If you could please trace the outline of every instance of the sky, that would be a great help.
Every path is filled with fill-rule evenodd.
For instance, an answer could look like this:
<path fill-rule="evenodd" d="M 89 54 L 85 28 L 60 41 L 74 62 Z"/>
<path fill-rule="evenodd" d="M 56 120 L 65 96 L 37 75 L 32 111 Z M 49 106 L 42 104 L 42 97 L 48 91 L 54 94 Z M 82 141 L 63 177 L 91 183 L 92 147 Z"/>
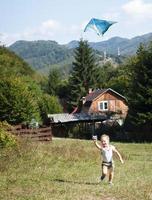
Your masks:
<path fill-rule="evenodd" d="M 0 0 L 0 43 L 7 46 L 13 43 L 18 40 L 26 40 L 30 41 L 39 40 L 54 40 L 60 44 L 66 44 L 73 40 L 79 40 L 82 38 L 91 42 L 98 42 L 106 40 L 111 38 L 117 36 L 125 38 L 131 38 L 152 32 L 152 0 Z M 92 30 L 88 31 L 84 33 L 84 28 L 91 18 L 96 18 L 118 22 L 110 27 L 108 31 L 103 36 L 99 36 Z"/>

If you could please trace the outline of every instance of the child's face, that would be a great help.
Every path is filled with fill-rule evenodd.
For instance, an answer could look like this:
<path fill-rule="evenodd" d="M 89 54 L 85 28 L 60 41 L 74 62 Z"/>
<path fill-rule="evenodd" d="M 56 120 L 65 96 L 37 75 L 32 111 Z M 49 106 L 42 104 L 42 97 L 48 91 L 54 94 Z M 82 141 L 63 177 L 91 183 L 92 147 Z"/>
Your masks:
<path fill-rule="evenodd" d="M 107 147 L 109 144 L 109 139 L 105 137 L 104 136 L 101 140 L 101 144 L 103 147 Z"/>

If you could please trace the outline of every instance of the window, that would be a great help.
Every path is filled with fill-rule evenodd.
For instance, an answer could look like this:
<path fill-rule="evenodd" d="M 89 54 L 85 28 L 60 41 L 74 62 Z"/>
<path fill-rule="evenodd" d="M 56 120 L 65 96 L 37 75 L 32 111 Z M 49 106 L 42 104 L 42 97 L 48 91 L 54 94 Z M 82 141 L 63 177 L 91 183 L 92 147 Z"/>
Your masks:
<path fill-rule="evenodd" d="M 103 111 L 109 110 L 108 109 L 108 101 L 102 101 L 98 103 L 98 110 Z"/>

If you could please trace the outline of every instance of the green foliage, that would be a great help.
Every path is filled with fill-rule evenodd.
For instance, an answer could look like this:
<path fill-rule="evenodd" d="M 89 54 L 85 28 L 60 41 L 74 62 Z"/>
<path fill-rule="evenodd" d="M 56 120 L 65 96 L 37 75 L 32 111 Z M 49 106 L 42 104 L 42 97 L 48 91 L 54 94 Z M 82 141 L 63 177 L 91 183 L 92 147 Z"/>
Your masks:
<path fill-rule="evenodd" d="M 132 124 L 136 127 L 138 127 L 141 131 L 143 127 L 143 131 L 145 130 L 149 132 L 151 132 L 152 131 L 152 127 L 151 123 L 152 119 L 152 72 L 152 43 L 147 47 L 145 47 L 141 45 L 138 50 L 136 56 L 132 61 L 129 67 L 130 67 L 130 86 L 129 84 L 130 89 L 128 93 L 129 105 L 129 117 L 131 124 Z"/>
<path fill-rule="evenodd" d="M 11 128 L 11 125 L 6 122 L 8 121 L 0 121 L 0 129 L 6 130 Z"/>
<path fill-rule="evenodd" d="M 73 58 L 73 49 L 78 46 L 78 41 L 73 41 L 66 45 L 61 45 L 57 43 L 54 41 L 46 41 L 40 40 L 42 41 L 18 41 L 9 47 L 12 50 L 26 61 L 35 69 L 37 69 L 46 74 L 49 72 L 51 65 L 57 64 L 59 66 L 63 66 L 63 62 L 65 62 L 66 67 L 69 62 L 69 58 L 70 60 Z M 119 64 L 121 61 L 121 57 L 128 55 L 132 55 L 136 53 L 137 48 L 141 42 L 144 42 L 145 44 L 150 43 L 148 42 L 152 40 L 152 34 L 151 33 L 138 37 L 133 38 L 129 40 L 125 38 L 114 37 L 106 41 L 94 43 L 90 43 L 88 44 L 96 50 L 104 52 L 106 48 L 107 53 L 115 56 Z M 118 52 L 118 48 L 119 46 L 121 55 L 117 58 Z M 72 61 L 71 61 L 69 67 L 71 67 Z"/>
<path fill-rule="evenodd" d="M 59 70 L 62 77 L 63 78 L 67 78 L 72 68 L 72 63 L 74 59 L 73 56 L 70 56 L 70 57 L 62 61 L 55 64 L 48 65 L 43 67 L 44 68 L 39 69 L 38 72 L 45 75 L 48 75 L 51 69 L 55 69 L 54 68 Z"/>
<path fill-rule="evenodd" d="M 107 81 L 106 83 L 105 81 L 105 87 L 107 88 L 111 88 L 118 92 L 119 93 L 125 96 L 126 97 L 128 97 L 128 93 L 129 91 L 131 78 L 130 75 L 130 69 L 128 69 L 128 65 L 130 65 L 131 59 L 130 59 L 126 60 L 126 61 L 125 65 L 118 66 L 117 68 L 112 70 L 112 72 L 110 72 L 110 74 L 113 76 L 107 76 L 110 77 Z M 108 73 L 109 75 L 109 71 Z"/>
<path fill-rule="evenodd" d="M 27 82 L 22 78 L 12 76 L 10 77 L 4 78 L 0 80 L 0 118 L 1 120 L 5 120 L 12 124 L 15 124 L 23 122 L 29 122 L 33 118 L 37 119 L 39 122 L 40 118 L 39 113 L 38 101 L 40 94 L 36 94 L 36 88 L 35 90 L 36 85 L 29 84 L 29 82 Z"/>
<path fill-rule="evenodd" d="M 61 113 L 63 111 L 59 101 L 57 97 L 55 96 L 51 96 L 47 94 L 43 94 L 43 95 L 39 104 L 40 109 L 41 117 L 44 123 L 47 122 L 47 114 Z"/>
<path fill-rule="evenodd" d="M 90 48 L 88 42 L 86 41 L 80 40 L 79 45 L 76 49 L 75 52 L 75 60 L 73 63 L 73 69 L 71 73 L 71 75 L 69 79 L 70 91 L 70 104 L 76 106 L 77 106 L 81 98 L 81 97 L 85 96 L 88 92 L 89 88 L 93 88 L 96 87 L 97 82 L 97 67 L 95 63 L 95 56 L 93 52 L 92 48 Z"/>
<path fill-rule="evenodd" d="M 16 140 L 14 136 L 2 129 L 0 131 L 0 148 L 8 147 L 12 147 L 16 146 L 17 142 L 16 144 Z"/>
<path fill-rule="evenodd" d="M 17 141 L 15 137 L 16 136 L 11 135 L 13 134 L 8 133 L 7 129 L 11 127 L 10 126 L 7 122 L 0 122 L 0 148 L 11 147 L 13 147 L 17 145 Z"/>
<path fill-rule="evenodd" d="M 63 79 L 63 81 L 62 79 L 58 85 L 58 92 L 57 93 L 60 99 L 64 98 L 65 99 L 69 98 L 68 97 L 69 91 L 70 93 L 69 81 L 67 79 Z"/>
<path fill-rule="evenodd" d="M 41 69 L 49 65 L 55 64 L 65 60 L 71 56 L 72 54 L 72 50 L 68 49 L 67 47 L 63 45 L 59 45 L 57 42 L 53 41 L 44 41 L 40 40 L 42 41 L 18 41 L 12 45 L 11 44 L 10 49 L 14 51 L 21 57 L 29 63 L 33 68 L 37 69 Z"/>
<path fill-rule="evenodd" d="M 48 83 L 47 90 L 48 94 L 52 95 L 56 95 L 58 90 L 58 84 L 60 83 L 61 79 L 61 75 L 59 70 L 54 68 L 50 70 L 48 79 Z"/>
<path fill-rule="evenodd" d="M 98 67 L 98 72 L 97 87 L 100 88 L 107 88 L 109 87 L 109 83 L 111 80 L 113 78 L 117 76 L 117 68 L 116 68 L 109 62 L 105 63 L 102 67 Z"/>
<path fill-rule="evenodd" d="M 20 58 L 10 51 L 4 47 L 0 47 L 0 106 L 0 120 L 7 120 L 11 124 L 26 123 L 30 123 L 31 120 L 34 119 L 39 122 L 41 122 L 41 116 L 43 121 L 45 115 L 45 119 L 48 113 L 53 113 L 61 111 L 62 109 L 57 97 L 51 97 L 44 94 L 43 92 L 46 92 L 47 88 L 47 78 L 36 73 Z M 50 83 L 53 78 L 54 81 L 50 87 L 54 87 L 53 94 L 56 94 L 56 85 L 60 83 L 61 80 L 59 76 L 58 80 L 57 78 L 55 69 L 54 72 L 50 78 Z"/>
<path fill-rule="evenodd" d="M 0 46 L 0 77 L 13 75 L 14 74 L 15 76 L 26 75 L 32 76 L 34 73 L 34 72 L 26 62 L 22 60 L 22 59 L 6 48 Z"/>

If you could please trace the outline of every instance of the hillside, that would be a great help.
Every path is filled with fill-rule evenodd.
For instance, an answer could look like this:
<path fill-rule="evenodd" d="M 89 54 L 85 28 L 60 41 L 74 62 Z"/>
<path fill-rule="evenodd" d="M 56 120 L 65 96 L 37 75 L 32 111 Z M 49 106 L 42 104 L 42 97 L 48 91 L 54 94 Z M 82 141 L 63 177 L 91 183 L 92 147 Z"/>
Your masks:
<path fill-rule="evenodd" d="M 31 76 L 35 73 L 33 69 L 21 58 L 18 56 L 13 52 L 6 48 L 2 46 L 0 46 L 0 76 L 6 76 L 11 74 L 18 75 L 27 75 Z"/>
<path fill-rule="evenodd" d="M 70 48 L 66 45 L 61 45 L 54 41 L 31 41 L 33 42 L 25 41 L 17 41 L 12 45 L 8 48 L 10 49 L 32 66 L 32 68 L 37 70 L 41 73 L 44 74 L 48 74 L 49 70 L 54 67 L 59 68 L 64 76 L 67 76 L 72 67 L 72 63 L 74 60 L 74 48 Z M 103 52 L 99 52 L 98 50 L 93 50 L 96 55 L 97 61 L 100 60 L 98 59 L 103 60 Z M 76 43 L 78 44 L 78 40 Z M 113 57 L 115 56 L 110 55 Z"/>
<path fill-rule="evenodd" d="M 118 37 L 114 37 L 108 40 L 100 42 L 95 43 L 93 42 L 90 43 L 90 46 L 94 49 L 98 50 L 99 51 L 105 51 L 108 53 L 106 54 L 111 54 L 115 56 L 117 56 L 118 52 L 118 47 L 120 51 L 120 53 L 122 56 L 126 56 L 131 55 L 136 53 L 138 46 L 139 48 L 140 43 L 146 44 L 147 45 L 151 40 L 152 42 L 152 33 L 149 33 L 144 35 L 135 37 L 131 39 L 124 38 Z M 74 48 L 78 45 L 78 41 L 72 41 L 66 45 L 68 46 L 66 47 L 70 48 Z"/>
<path fill-rule="evenodd" d="M 57 42 L 53 41 L 45 41 L 39 40 L 41 41 L 18 41 L 9 47 L 10 49 L 20 56 L 34 68 L 38 70 L 50 66 L 48 65 L 56 64 L 69 59 L 72 55 L 72 50 L 69 49 L 63 45 L 59 45 Z"/>
<path fill-rule="evenodd" d="M 61 45 L 54 41 L 52 41 L 48 40 L 48 41 L 41 40 L 39 41 L 18 41 L 11 45 L 9 48 L 21 57 L 35 69 L 41 72 L 42 73 L 47 74 L 50 69 L 50 68 L 55 67 L 54 66 L 63 70 L 63 74 L 68 72 L 71 68 L 74 54 L 74 50 L 78 45 L 78 41 L 72 41 L 65 45 Z M 116 37 L 114 37 L 106 41 L 105 41 L 94 43 L 95 42 L 89 43 L 92 48 L 96 51 L 97 51 L 96 54 L 100 54 L 100 59 L 101 57 L 101 53 L 103 56 L 103 52 L 106 51 L 107 55 L 113 58 L 115 62 L 122 60 L 123 58 L 124 57 L 135 54 L 140 44 L 141 43 L 148 44 L 151 40 L 152 42 L 152 33 L 151 33 L 135 37 L 131 39 Z M 119 60 L 118 57 L 118 49 L 119 47 L 120 54 L 122 57 L 119 56 Z"/>

